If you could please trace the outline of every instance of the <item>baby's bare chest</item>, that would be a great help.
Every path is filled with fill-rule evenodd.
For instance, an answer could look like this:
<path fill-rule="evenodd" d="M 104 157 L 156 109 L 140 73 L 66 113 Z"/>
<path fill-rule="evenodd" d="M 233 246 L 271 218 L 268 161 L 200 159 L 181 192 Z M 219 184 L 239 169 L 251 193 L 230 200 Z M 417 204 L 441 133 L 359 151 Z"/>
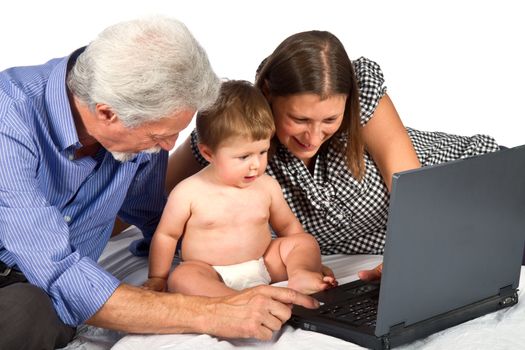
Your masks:
<path fill-rule="evenodd" d="M 244 226 L 246 225 L 254 227 L 262 224 L 267 225 L 269 218 L 270 199 L 268 195 L 259 191 L 241 191 L 235 192 L 216 193 L 212 196 L 200 198 L 192 207 L 192 224 L 204 229 L 216 227 L 222 228 L 224 226 L 229 227 Z"/>

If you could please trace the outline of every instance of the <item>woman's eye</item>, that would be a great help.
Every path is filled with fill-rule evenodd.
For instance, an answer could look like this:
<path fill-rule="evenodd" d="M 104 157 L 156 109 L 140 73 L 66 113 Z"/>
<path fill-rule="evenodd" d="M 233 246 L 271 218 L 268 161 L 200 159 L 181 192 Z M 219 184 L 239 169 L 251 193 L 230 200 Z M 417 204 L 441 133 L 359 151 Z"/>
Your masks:
<path fill-rule="evenodd" d="M 306 118 L 297 117 L 289 116 L 289 117 L 293 122 L 298 123 L 304 123 L 308 121 L 308 119 Z"/>

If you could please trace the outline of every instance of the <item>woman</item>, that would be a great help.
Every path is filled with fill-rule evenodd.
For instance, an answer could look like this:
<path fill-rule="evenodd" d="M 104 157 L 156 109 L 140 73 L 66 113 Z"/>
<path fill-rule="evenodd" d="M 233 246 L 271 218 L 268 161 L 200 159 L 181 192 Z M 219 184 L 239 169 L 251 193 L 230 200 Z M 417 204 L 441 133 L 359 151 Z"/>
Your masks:
<path fill-rule="evenodd" d="M 260 65 L 256 78 L 256 84 L 263 92 L 271 106 L 276 126 L 276 135 L 273 141 L 273 155 L 269 161 L 267 172 L 279 181 L 286 199 L 306 230 L 315 236 L 323 254 L 382 254 L 384 246 L 391 179 L 394 173 L 419 167 L 497 150 L 498 146 L 492 138 L 485 136 L 464 137 L 435 132 L 422 132 L 404 127 L 387 93 L 381 68 L 374 62 L 363 57 L 351 63 L 341 42 L 332 33 L 317 31 L 297 33 L 288 38 Z M 168 191 L 181 180 L 200 169 L 206 163 L 197 150 L 197 136 L 195 132 L 172 154 L 168 168 L 167 185 Z M 379 276 L 379 268 L 359 276 L 366 279 Z"/>

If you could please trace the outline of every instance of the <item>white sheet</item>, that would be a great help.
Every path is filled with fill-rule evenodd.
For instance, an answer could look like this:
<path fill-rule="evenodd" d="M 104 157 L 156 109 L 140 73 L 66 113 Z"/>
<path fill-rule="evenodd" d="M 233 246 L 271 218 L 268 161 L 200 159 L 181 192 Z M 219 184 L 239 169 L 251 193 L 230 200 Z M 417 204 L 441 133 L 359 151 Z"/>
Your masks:
<path fill-rule="evenodd" d="M 295 349 L 363 349 L 362 347 L 325 335 L 293 328 L 287 325 L 268 342 L 241 339 L 227 340 L 205 335 L 128 335 L 88 326 L 81 326 L 75 339 L 64 349 L 97 350 L 175 349 L 179 350 L 212 349 L 270 349 L 274 350 Z M 525 349 L 525 309 L 524 302 L 520 301 L 517 306 L 484 316 L 399 348 L 404 350 L 421 349 L 427 350 L 442 349 L 488 349 L 492 350 L 505 349 Z M 130 242 L 140 236 L 136 229 L 130 229 L 110 241 L 99 262 L 103 266 L 124 282 L 139 285 L 144 281 L 147 275 L 147 259 L 132 256 L 127 249 Z M 359 255 L 355 256 L 334 255 L 323 257 L 323 262 L 333 269 L 339 281 L 343 283 L 357 279 L 357 271 L 376 266 L 381 260 L 380 256 Z M 524 287 L 525 271 L 522 267 L 520 289 Z M 524 298 L 524 292 L 520 290 L 519 299 Z"/>

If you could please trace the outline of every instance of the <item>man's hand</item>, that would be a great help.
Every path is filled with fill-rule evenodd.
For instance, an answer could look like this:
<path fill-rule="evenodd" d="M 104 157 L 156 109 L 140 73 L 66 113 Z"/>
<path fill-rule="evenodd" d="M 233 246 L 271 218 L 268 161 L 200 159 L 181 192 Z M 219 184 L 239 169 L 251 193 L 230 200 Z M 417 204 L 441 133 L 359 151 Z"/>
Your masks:
<path fill-rule="evenodd" d="M 380 280 L 382 273 L 383 264 L 381 263 L 373 269 L 369 270 L 363 270 L 358 272 L 358 276 L 361 280 L 366 281 Z"/>
<path fill-rule="evenodd" d="M 320 305 L 315 299 L 290 289 L 271 286 L 258 286 L 227 297 L 215 298 L 182 295 L 178 293 L 161 293 L 124 284 L 121 284 L 103 306 L 86 323 L 99 327 L 132 333 L 150 333 L 159 334 L 182 333 L 205 333 L 221 337 L 236 338 L 254 338 L 262 340 L 269 340 L 272 336 L 272 332 L 280 329 L 285 321 L 290 318 L 292 305 L 296 304 L 309 308 L 316 308 Z"/>
<path fill-rule="evenodd" d="M 208 307 L 210 314 L 204 315 L 206 320 L 202 324 L 203 328 L 200 332 L 219 336 L 233 338 L 254 338 L 262 340 L 271 340 L 273 331 L 278 331 L 291 315 L 291 308 L 294 303 L 308 308 L 316 308 L 320 305 L 316 300 L 291 289 L 271 286 L 259 286 L 244 291 L 237 295 L 211 299 Z"/>

